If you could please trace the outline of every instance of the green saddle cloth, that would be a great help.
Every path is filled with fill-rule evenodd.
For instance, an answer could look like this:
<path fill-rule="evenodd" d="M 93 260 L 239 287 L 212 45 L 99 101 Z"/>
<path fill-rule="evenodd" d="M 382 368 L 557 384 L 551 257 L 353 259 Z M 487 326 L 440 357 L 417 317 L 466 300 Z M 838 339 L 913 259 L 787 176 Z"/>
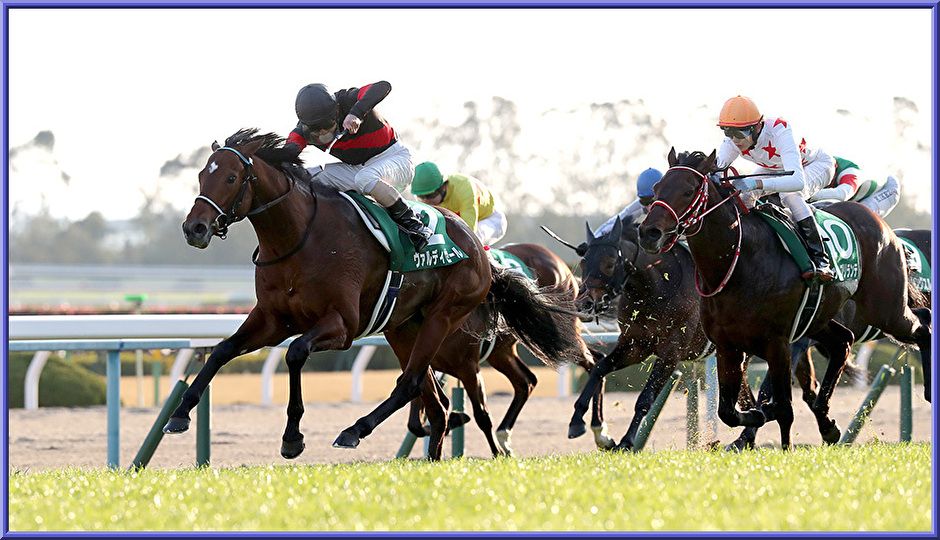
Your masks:
<path fill-rule="evenodd" d="M 349 198 L 370 217 L 371 221 L 365 219 L 374 234 L 383 234 L 387 244 L 383 244 L 390 253 L 390 270 L 404 273 L 448 266 L 470 257 L 448 237 L 446 231 L 446 224 L 443 215 L 434 207 L 416 201 L 405 201 L 413 210 L 419 219 L 434 232 L 427 247 L 420 253 L 416 252 L 413 245 L 406 235 L 382 207 L 370 199 L 354 191 L 341 193 Z"/>
<path fill-rule="evenodd" d="M 532 280 L 536 279 L 534 274 L 530 268 L 518 257 L 507 251 L 493 248 L 489 248 L 487 252 L 493 261 L 495 265 L 520 273 Z"/>
<path fill-rule="evenodd" d="M 909 269 L 911 273 L 911 278 L 915 285 L 921 292 L 926 293 L 931 292 L 932 284 L 931 279 L 931 269 L 929 257 L 919 250 L 915 244 L 906 238 L 900 237 L 899 238 L 906 252 Z"/>
<path fill-rule="evenodd" d="M 854 292 L 857 287 L 860 274 L 859 249 L 857 238 L 848 224 L 834 215 L 819 209 L 813 209 L 814 217 L 835 274 L 835 283 L 841 283 Z M 755 211 L 771 225 L 802 272 L 808 271 L 813 268 L 805 247 L 789 224 L 785 223 L 776 216 L 755 207 Z"/>

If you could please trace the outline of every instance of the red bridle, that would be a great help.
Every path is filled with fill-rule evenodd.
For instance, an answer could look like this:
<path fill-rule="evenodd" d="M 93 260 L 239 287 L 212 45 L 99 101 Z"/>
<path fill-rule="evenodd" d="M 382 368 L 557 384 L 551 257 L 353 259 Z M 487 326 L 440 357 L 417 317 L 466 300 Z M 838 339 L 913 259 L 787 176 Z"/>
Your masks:
<path fill-rule="evenodd" d="M 675 169 L 682 169 L 690 171 L 700 177 L 701 183 L 694 197 L 682 214 L 678 215 L 669 204 L 658 199 L 652 203 L 651 207 L 660 206 L 667 210 L 677 222 L 676 227 L 666 233 L 674 236 L 659 251 L 663 253 L 670 250 L 681 236 L 691 237 L 700 232 L 705 217 L 726 202 L 739 196 L 739 191 L 735 191 L 717 204 L 706 210 L 708 202 L 708 179 L 706 175 L 691 167 L 676 165 L 667 170 L 666 174 Z M 716 295 L 724 289 L 733 273 L 740 255 L 743 238 L 741 223 L 741 215 L 736 204 L 735 207 L 736 218 L 735 225 L 738 229 L 738 240 L 731 266 L 717 288 L 712 293 L 703 293 L 700 282 L 700 272 L 696 271 L 695 282 L 697 293 L 703 297 L 711 297 Z M 687 230 L 695 225 L 699 227 L 693 232 L 688 234 Z"/>

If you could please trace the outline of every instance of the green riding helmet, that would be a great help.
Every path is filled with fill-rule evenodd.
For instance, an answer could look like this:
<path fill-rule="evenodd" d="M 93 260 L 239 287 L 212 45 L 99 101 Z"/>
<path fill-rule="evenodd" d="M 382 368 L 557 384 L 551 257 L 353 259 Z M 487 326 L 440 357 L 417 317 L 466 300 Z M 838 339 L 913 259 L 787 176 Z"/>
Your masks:
<path fill-rule="evenodd" d="M 411 192 L 417 196 L 428 195 L 440 189 L 444 182 L 443 176 L 436 164 L 432 162 L 424 162 L 416 166 L 414 178 L 411 185 Z"/>

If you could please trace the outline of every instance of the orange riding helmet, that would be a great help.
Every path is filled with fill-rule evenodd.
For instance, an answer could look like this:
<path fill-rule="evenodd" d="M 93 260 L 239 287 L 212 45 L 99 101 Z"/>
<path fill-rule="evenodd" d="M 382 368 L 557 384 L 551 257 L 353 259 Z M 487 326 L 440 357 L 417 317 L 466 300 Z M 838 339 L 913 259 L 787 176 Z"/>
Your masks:
<path fill-rule="evenodd" d="M 763 117 L 752 100 L 744 96 L 738 95 L 727 100 L 724 104 L 720 112 L 718 126 L 723 127 L 746 127 L 754 125 L 762 121 Z"/>

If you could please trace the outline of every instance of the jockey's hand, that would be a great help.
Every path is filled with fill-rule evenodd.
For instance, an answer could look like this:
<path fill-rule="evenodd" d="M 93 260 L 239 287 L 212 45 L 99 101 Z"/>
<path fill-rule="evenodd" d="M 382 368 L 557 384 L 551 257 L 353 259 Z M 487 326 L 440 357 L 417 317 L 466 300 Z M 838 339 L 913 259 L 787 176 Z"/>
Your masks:
<path fill-rule="evenodd" d="M 576 254 L 581 257 L 584 257 L 588 249 L 588 244 L 585 242 L 580 243 L 575 249 Z"/>
<path fill-rule="evenodd" d="M 354 134 L 357 132 L 362 121 L 357 117 L 349 113 L 345 118 L 343 122 L 343 128 L 347 130 L 349 133 Z"/>
<path fill-rule="evenodd" d="M 733 187 L 742 192 L 755 191 L 753 190 L 763 189 L 763 184 L 759 179 L 753 178 L 739 178 L 731 181 Z"/>

